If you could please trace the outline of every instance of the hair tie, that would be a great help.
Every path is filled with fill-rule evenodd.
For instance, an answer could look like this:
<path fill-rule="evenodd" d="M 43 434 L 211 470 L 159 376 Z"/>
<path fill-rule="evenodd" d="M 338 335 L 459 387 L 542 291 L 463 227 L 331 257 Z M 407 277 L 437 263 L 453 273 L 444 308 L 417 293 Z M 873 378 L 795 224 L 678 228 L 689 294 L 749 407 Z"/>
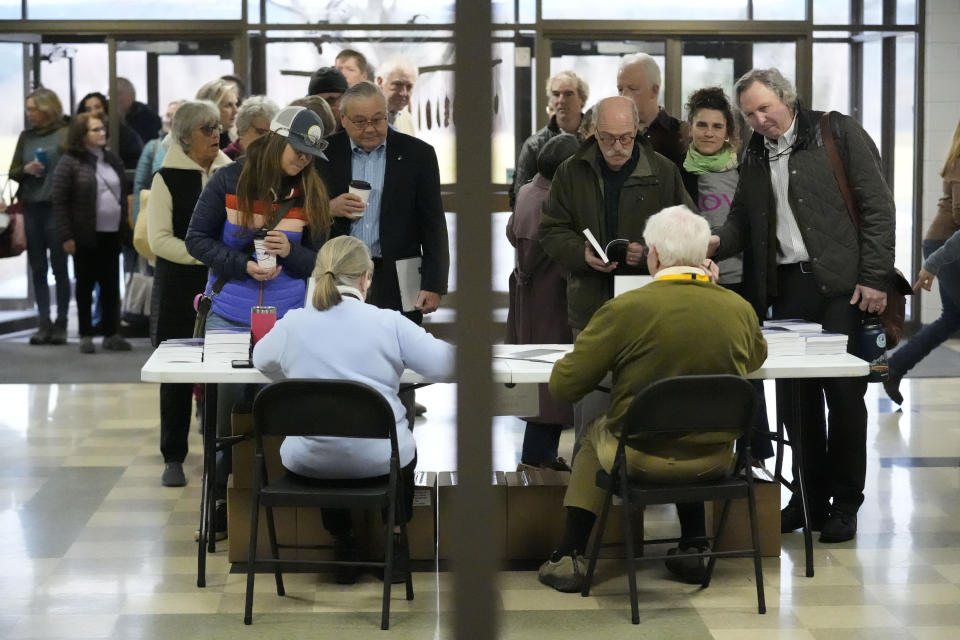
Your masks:
<path fill-rule="evenodd" d="M 324 272 L 325 275 L 329 275 L 334 278 L 336 278 L 336 274 L 332 271 L 328 270 Z"/>

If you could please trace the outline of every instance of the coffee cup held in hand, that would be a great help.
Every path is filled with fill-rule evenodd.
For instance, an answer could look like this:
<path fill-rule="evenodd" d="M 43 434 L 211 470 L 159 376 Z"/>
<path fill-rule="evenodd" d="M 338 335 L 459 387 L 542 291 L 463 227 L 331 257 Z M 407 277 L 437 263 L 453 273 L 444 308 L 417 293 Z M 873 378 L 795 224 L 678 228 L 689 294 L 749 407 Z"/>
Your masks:
<path fill-rule="evenodd" d="M 372 187 L 368 182 L 360 180 L 352 180 L 349 185 L 348 193 L 356 195 L 362 199 L 365 205 L 367 204 Z M 353 214 L 353 217 L 357 218 L 362 216 L 364 212 L 363 211 Z"/>
<path fill-rule="evenodd" d="M 254 234 L 254 246 L 257 262 L 260 267 L 266 269 L 274 269 L 276 266 L 276 256 L 267 252 L 265 245 L 265 240 L 267 236 L 267 228 L 261 228 Z"/>

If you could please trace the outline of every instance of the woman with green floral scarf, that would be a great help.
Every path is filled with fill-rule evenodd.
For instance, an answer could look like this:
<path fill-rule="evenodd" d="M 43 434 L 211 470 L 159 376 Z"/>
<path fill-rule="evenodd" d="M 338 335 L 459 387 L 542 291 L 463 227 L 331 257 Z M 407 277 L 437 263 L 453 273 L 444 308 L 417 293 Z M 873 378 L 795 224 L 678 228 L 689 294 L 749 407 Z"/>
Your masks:
<path fill-rule="evenodd" d="M 728 214 L 739 179 L 737 156 L 738 144 L 736 124 L 730 103 L 720 86 L 697 90 L 691 95 L 687 104 L 688 120 L 691 139 L 683 164 L 682 176 L 684 184 L 700 211 L 714 230 L 722 226 Z M 741 294 L 742 268 L 742 259 L 738 256 L 720 262 L 719 284 Z"/>

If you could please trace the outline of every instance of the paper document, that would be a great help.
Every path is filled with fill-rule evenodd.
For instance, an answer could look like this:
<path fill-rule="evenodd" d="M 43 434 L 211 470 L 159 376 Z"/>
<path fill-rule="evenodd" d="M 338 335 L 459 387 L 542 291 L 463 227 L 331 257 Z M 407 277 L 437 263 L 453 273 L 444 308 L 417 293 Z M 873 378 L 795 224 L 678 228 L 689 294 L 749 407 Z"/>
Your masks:
<path fill-rule="evenodd" d="M 590 230 L 589 228 L 584 228 L 583 233 L 591 244 L 598 256 L 606 263 L 610 262 L 610 261 L 606 253 Z"/>
<path fill-rule="evenodd" d="M 603 248 L 588 228 L 583 230 L 585 236 L 591 244 L 597 254 L 606 263 L 613 262 L 626 262 L 626 254 L 630 241 L 626 239 L 613 239 Z"/>
<path fill-rule="evenodd" d="M 648 284 L 654 280 L 653 276 L 645 275 L 634 275 L 630 276 L 614 276 L 614 297 L 633 290 L 638 289 Z"/>
<path fill-rule="evenodd" d="M 421 289 L 421 279 L 422 257 L 413 257 L 395 261 L 401 299 L 402 309 L 405 312 L 409 312 L 414 311 L 418 296 Z"/>
<path fill-rule="evenodd" d="M 536 361 L 543 362 L 556 362 L 569 352 L 562 349 L 529 349 L 509 353 L 497 354 L 495 358 Z"/>

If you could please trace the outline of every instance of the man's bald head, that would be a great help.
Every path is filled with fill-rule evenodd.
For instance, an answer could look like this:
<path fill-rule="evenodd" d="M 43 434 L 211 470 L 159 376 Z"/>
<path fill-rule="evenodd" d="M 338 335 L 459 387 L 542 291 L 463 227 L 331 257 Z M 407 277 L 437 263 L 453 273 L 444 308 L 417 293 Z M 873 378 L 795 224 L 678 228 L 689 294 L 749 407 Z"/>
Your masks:
<path fill-rule="evenodd" d="M 636 104 L 629 98 L 618 96 L 602 99 L 596 106 L 597 119 L 596 124 L 596 137 L 605 161 L 610 169 L 617 171 L 627 162 L 633 153 L 634 141 L 639 131 L 639 118 Z"/>

